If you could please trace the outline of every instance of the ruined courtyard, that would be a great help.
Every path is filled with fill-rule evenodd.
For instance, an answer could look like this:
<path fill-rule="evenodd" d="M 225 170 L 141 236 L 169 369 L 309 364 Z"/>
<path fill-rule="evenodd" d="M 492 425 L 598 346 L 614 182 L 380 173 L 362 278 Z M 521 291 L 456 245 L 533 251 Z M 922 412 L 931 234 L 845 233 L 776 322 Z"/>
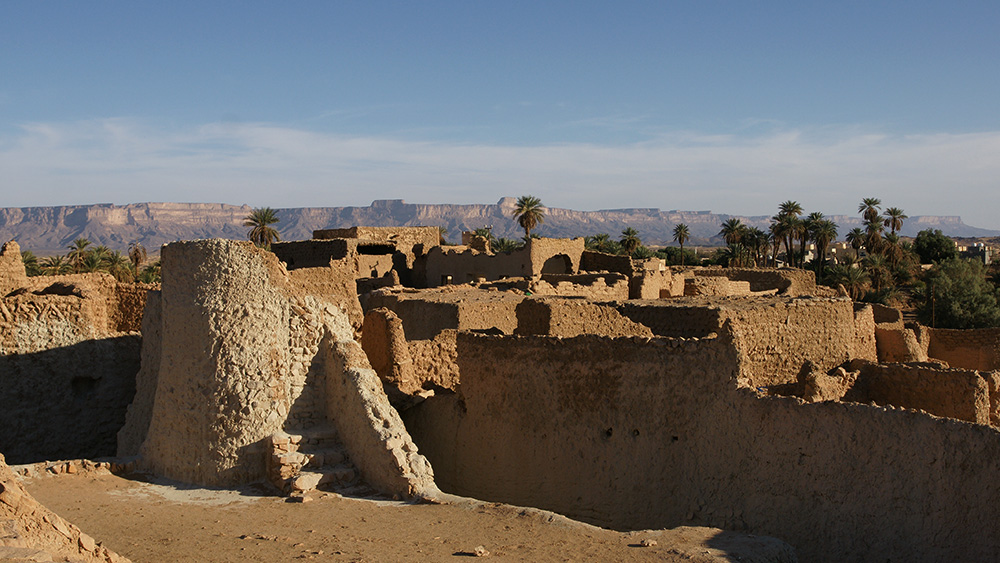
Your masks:
<path fill-rule="evenodd" d="M 201 487 L 232 489 L 258 484 L 271 499 L 315 500 L 302 506 L 281 502 L 286 510 L 337 510 L 352 496 L 429 506 L 530 507 L 542 519 L 559 514 L 596 535 L 613 529 L 628 550 L 592 557 L 682 560 L 711 535 L 726 533 L 735 547 L 698 552 L 702 560 L 787 561 L 847 561 L 990 560 L 1000 545 L 984 524 L 1000 513 L 996 460 L 1000 445 L 1000 329 L 943 330 L 905 321 L 897 309 L 854 302 L 843 292 L 816 285 L 812 272 L 795 269 L 667 267 L 658 259 L 641 260 L 586 251 L 582 239 L 533 239 L 521 250 L 495 254 L 472 236 L 459 246 L 439 246 L 437 228 L 359 228 L 316 231 L 312 240 L 276 243 L 269 252 L 244 242 L 209 240 L 174 242 L 162 248 L 162 287 L 124 284 L 102 274 L 27 278 L 15 242 L 0 253 L 0 452 L 21 478 L 61 480 L 103 473 L 150 476 Z M 0 465 L 0 547 L 48 552 L 61 560 L 120 561 L 111 538 L 93 538 L 38 505 Z M 628 542 L 655 537 L 647 530 L 657 530 L 655 545 L 628 548 Z M 289 561 L 304 551 L 288 548 Z"/>

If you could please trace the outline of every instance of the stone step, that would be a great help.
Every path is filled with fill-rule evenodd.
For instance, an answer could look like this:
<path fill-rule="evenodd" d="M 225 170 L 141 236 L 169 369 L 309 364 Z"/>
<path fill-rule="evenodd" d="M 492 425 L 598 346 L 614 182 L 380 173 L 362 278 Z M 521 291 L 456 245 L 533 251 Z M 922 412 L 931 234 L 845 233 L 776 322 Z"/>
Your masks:
<path fill-rule="evenodd" d="M 329 466 L 311 470 L 304 470 L 291 480 L 290 489 L 292 493 L 308 492 L 324 485 L 331 486 L 349 485 L 358 478 L 358 473 L 354 465 L 343 464 L 335 466 Z"/>
<path fill-rule="evenodd" d="M 292 443 L 298 445 L 300 449 L 309 446 L 316 447 L 335 446 L 340 444 L 340 439 L 337 430 L 333 427 L 324 425 L 302 430 L 292 430 L 286 431 L 290 438 Z"/>
<path fill-rule="evenodd" d="M 327 466 L 336 466 L 345 462 L 348 458 L 346 451 L 340 446 L 335 447 L 318 449 L 303 448 L 298 451 L 304 454 L 309 458 L 304 467 L 315 468 Z"/>
<path fill-rule="evenodd" d="M 291 444 L 290 450 L 299 449 L 305 447 L 310 447 L 314 449 L 322 447 L 333 447 L 340 444 L 340 439 L 336 429 L 330 426 L 325 425 L 306 429 L 289 429 L 273 434 L 272 439 L 276 445 L 281 444 Z"/>

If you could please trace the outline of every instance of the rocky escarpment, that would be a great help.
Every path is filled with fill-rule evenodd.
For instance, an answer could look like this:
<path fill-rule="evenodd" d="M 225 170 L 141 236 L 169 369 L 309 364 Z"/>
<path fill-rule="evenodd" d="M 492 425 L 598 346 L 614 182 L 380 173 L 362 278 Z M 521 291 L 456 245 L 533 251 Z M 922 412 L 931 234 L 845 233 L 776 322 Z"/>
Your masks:
<path fill-rule="evenodd" d="M 0 208 L 0 241 L 16 239 L 22 247 L 40 255 L 63 254 L 74 239 L 83 236 L 95 244 L 103 244 L 113 249 L 124 250 L 131 242 L 138 241 L 155 253 L 162 244 L 173 241 L 206 238 L 245 239 L 246 229 L 241 223 L 252 207 L 213 203 L 139 203 L 120 206 L 108 204 L 52 207 Z M 277 226 L 283 240 L 309 239 L 313 230 L 355 226 L 445 226 L 450 240 L 458 241 L 460 232 L 490 226 L 497 237 L 520 238 L 523 233 L 511 217 L 516 200 L 507 196 L 494 204 L 412 204 L 399 200 L 376 200 L 368 207 L 318 207 L 277 209 L 281 221 Z M 735 216 L 748 225 L 767 228 L 769 216 L 742 216 L 699 211 L 662 210 L 647 208 L 589 211 L 549 208 L 545 222 L 535 232 L 546 237 L 577 237 L 603 232 L 616 236 L 626 227 L 635 228 L 645 242 L 652 244 L 671 242 L 673 228 L 679 223 L 688 224 L 692 236 L 691 244 L 721 243 L 718 234 L 720 223 Z M 948 236 L 997 236 L 1000 232 L 968 226 L 957 216 L 918 216 L 905 220 L 902 233 L 910 237 L 926 227 L 940 229 Z M 842 234 L 861 225 L 860 217 L 832 216 Z"/>

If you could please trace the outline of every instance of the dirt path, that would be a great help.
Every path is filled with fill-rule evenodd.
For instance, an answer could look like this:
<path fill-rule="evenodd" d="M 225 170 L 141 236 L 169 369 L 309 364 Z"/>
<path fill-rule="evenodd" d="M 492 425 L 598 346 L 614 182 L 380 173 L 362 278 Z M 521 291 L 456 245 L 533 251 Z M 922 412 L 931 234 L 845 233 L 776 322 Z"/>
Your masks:
<path fill-rule="evenodd" d="M 343 498 L 336 494 L 316 493 L 312 502 L 292 503 L 253 491 L 218 491 L 148 483 L 105 474 L 90 474 L 32 478 L 25 485 L 37 500 L 77 525 L 110 548 L 138 563 L 188 562 L 369 561 L 442 561 L 474 556 L 477 547 L 483 546 L 491 558 L 512 561 L 751 561 L 777 560 L 763 555 L 781 552 L 773 539 L 729 534 L 702 528 L 684 528 L 662 532 L 619 533 L 580 524 L 547 513 L 498 504 L 471 502 L 414 505 Z M 651 547 L 641 547 L 642 540 L 657 543 Z"/>

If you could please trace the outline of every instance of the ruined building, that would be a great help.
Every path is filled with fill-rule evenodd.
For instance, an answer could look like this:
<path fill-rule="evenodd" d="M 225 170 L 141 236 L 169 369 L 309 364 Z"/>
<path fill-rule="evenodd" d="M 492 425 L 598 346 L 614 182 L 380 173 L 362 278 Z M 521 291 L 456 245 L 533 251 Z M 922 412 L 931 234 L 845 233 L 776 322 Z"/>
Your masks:
<path fill-rule="evenodd" d="M 627 529 L 705 526 L 776 537 L 794 546 L 802 560 L 990 560 L 1000 544 L 982 525 L 1000 516 L 1000 476 L 993 461 L 1000 452 L 1000 331 L 938 331 L 903 321 L 897 310 L 853 302 L 839 292 L 817 286 L 810 271 L 667 267 L 662 263 L 586 252 L 581 240 L 535 240 L 522 250 L 498 255 L 483 248 L 439 247 L 436 230 L 381 230 L 358 228 L 274 246 L 274 254 L 245 243 L 219 240 L 178 242 L 163 247 L 163 288 L 148 293 L 142 319 L 141 367 L 132 363 L 134 394 L 114 406 L 118 453 L 155 474 L 202 485 L 229 486 L 267 479 L 285 494 L 322 486 L 415 499 L 447 493 L 542 508 L 605 527 Z M 139 358 L 134 294 L 110 285 L 33 286 L 8 267 L 0 271 L 0 282 L 12 289 L 2 298 L 4 361 L 39 367 L 35 377 L 62 381 L 67 404 L 74 404 L 74 378 L 30 356 L 109 338 L 133 338 L 123 357 Z M 46 439 L 20 427 L 0 434 L 0 452 L 20 447 L 26 461 L 36 461 Z M 106 453 L 90 443 L 72 456 Z M 91 322 L 84 331 L 73 315 Z"/>

